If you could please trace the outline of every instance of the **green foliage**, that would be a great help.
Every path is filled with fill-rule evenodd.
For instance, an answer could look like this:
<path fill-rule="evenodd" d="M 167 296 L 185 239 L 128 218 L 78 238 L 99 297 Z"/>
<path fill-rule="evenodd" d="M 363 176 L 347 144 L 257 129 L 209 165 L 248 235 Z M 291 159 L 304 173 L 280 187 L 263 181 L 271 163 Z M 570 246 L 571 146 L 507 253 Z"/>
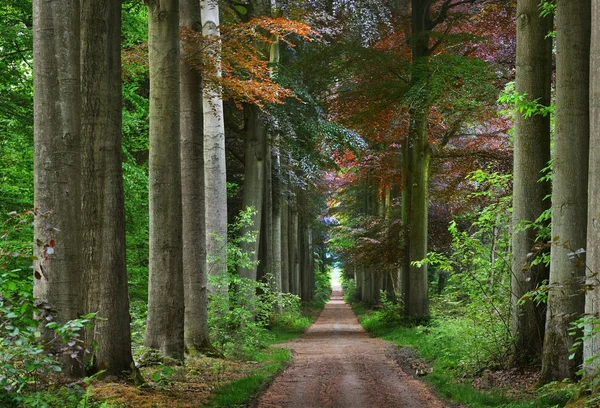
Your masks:
<path fill-rule="evenodd" d="M 53 313 L 49 304 L 35 303 L 32 294 L 31 264 L 34 260 L 31 245 L 23 245 L 23 234 L 27 235 L 31 233 L 31 225 L 34 218 L 43 216 L 30 211 L 24 211 L 20 213 L 12 212 L 7 220 L 2 223 L 3 234 L 0 239 L 0 403 L 4 406 L 50 407 L 54 405 L 50 394 L 37 392 L 37 388 L 44 384 L 44 380 L 61 371 L 61 364 L 56 360 L 64 355 L 82 361 L 88 347 L 81 339 L 83 330 L 91 326 L 96 318 L 94 313 L 61 324 L 53 320 Z M 81 393 L 75 390 L 69 391 L 60 391 L 66 400 L 77 401 Z M 49 330 L 49 335 L 42 336 L 40 321 L 45 322 L 45 328 Z M 51 354 L 56 352 L 58 343 L 59 355 Z M 34 315 L 39 316 L 39 320 L 34 319 Z"/>
<path fill-rule="evenodd" d="M 375 315 L 378 320 L 385 324 L 397 324 L 403 321 L 404 313 L 404 304 L 401 299 L 397 299 L 393 300 L 388 298 L 388 296 L 385 291 L 381 290 L 380 293 L 380 298 L 381 308 L 376 311 Z"/>
<path fill-rule="evenodd" d="M 534 115 L 539 115 L 545 117 L 549 115 L 554 115 L 555 109 L 555 104 L 548 106 L 539 103 L 539 98 L 531 101 L 526 93 L 519 93 L 516 91 L 514 82 L 508 82 L 498 99 L 498 103 L 513 106 L 518 112 L 522 114 L 524 118 L 529 118 Z"/>
<path fill-rule="evenodd" d="M 281 325 L 294 324 L 294 320 L 300 316 L 300 308 L 299 299 L 296 295 L 278 293 L 272 290 L 272 285 L 268 280 L 256 282 L 230 273 L 227 283 L 230 289 L 228 293 L 211 294 L 209 304 L 209 328 L 211 343 L 216 349 L 228 358 L 244 359 L 263 348 L 270 342 L 271 336 L 268 329 L 273 322 L 277 322 Z M 281 314 L 276 315 L 275 309 L 282 310 Z"/>
<path fill-rule="evenodd" d="M 166 365 L 160 362 L 158 368 L 151 375 L 152 381 L 156 383 L 159 387 L 163 389 L 173 383 L 173 374 L 175 373 L 175 369 L 169 365 Z"/>
<path fill-rule="evenodd" d="M 16 0 L 0 3 L 0 214 L 16 209 L 30 207 L 33 200 L 33 129 L 32 125 L 33 109 L 32 43 L 32 27 L 31 2 L 26 0 Z"/>
<path fill-rule="evenodd" d="M 476 367 L 486 367 L 486 352 L 482 348 L 481 341 L 485 340 L 486 332 L 475 324 L 459 317 L 455 318 L 436 318 L 427 326 L 418 326 L 408 327 L 401 325 L 384 322 L 378 312 L 367 314 L 362 311 L 359 316 L 359 320 L 371 335 L 377 336 L 403 347 L 411 347 L 417 350 L 419 355 L 432 365 L 432 372 L 425 377 L 425 381 L 433 385 L 438 393 L 443 397 L 467 406 L 475 408 L 493 407 L 512 408 L 524 408 L 551 407 L 558 403 L 553 393 L 541 394 L 539 399 L 515 399 L 504 394 L 502 390 L 483 392 L 473 388 L 470 381 Z M 479 360 L 480 365 L 476 364 Z"/>
<path fill-rule="evenodd" d="M 471 372 L 488 367 L 504 367 L 512 344 L 510 325 L 509 295 L 511 278 L 510 259 L 510 233 L 509 235 L 511 197 L 507 193 L 510 189 L 510 176 L 482 170 L 478 170 L 467 176 L 476 190 L 467 198 L 479 200 L 484 203 L 472 217 L 450 223 L 449 229 L 452 239 L 450 254 L 430 253 L 426 259 L 414 263 L 428 263 L 435 269 L 450 273 L 447 286 L 433 308 L 435 323 L 428 329 L 441 339 L 438 346 L 451 344 L 450 339 L 457 334 L 445 332 L 450 327 L 461 330 L 461 338 L 456 342 L 466 347 L 462 350 L 448 349 L 449 353 L 465 357 L 457 362 L 463 370 Z M 468 229 L 460 229 L 459 223 L 464 226 L 468 222 L 472 226 Z M 455 321 L 456 314 L 464 316 Z"/>
<path fill-rule="evenodd" d="M 312 304 L 319 308 L 323 308 L 325 304 L 329 299 L 331 294 L 331 273 L 332 267 L 328 266 L 323 269 L 320 268 L 322 261 L 316 261 L 315 270 L 315 290 L 313 296 Z"/>

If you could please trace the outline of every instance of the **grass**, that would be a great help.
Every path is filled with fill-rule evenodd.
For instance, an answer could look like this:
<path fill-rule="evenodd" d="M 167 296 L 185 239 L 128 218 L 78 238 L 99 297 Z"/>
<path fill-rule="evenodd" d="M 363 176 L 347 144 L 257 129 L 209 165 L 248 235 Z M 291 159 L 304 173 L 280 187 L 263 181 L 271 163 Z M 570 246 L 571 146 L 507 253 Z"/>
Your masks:
<path fill-rule="evenodd" d="M 283 370 L 291 358 L 290 350 L 270 346 L 267 350 L 256 353 L 253 357 L 259 364 L 249 375 L 236 381 L 218 388 L 209 402 L 209 406 L 226 407 L 240 407 L 245 406 L 259 395 L 262 390 Z M 320 302 L 303 306 L 302 316 L 293 316 L 283 315 L 276 320 L 270 330 L 272 337 L 270 341 L 271 345 L 287 342 L 300 336 L 319 315 L 325 303 Z"/>
<path fill-rule="evenodd" d="M 382 338 L 403 347 L 411 347 L 432 366 L 433 370 L 425 379 L 441 397 L 474 408 L 523 408 L 562 407 L 568 401 L 550 393 L 542 396 L 527 394 L 516 397 L 508 394 L 506 390 L 498 389 L 483 391 L 473 388 L 470 381 L 462 377 L 469 378 L 475 367 L 485 363 L 484 359 L 486 355 L 481 350 L 486 347 L 483 340 L 477 338 L 476 328 L 466 319 L 440 317 L 426 326 L 405 327 L 399 322 L 383 321 L 381 313 L 367 311 L 359 304 L 354 306 L 362 325 L 371 335 Z"/>
<path fill-rule="evenodd" d="M 271 348 L 266 351 L 257 355 L 257 359 L 261 364 L 257 365 L 257 369 L 250 372 L 247 376 L 236 381 L 218 388 L 208 403 L 208 406 L 219 407 L 231 407 L 246 406 L 248 402 L 254 399 L 275 376 L 281 372 L 290 359 L 290 354 L 289 350 L 276 348 Z"/>

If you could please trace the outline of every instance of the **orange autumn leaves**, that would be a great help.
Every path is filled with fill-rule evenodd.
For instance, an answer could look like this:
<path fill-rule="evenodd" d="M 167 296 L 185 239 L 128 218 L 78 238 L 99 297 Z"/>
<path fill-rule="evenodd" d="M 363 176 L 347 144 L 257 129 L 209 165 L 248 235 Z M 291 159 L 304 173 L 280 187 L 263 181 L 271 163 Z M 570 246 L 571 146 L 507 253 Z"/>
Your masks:
<path fill-rule="evenodd" d="M 222 89 L 223 99 L 231 101 L 236 104 L 249 103 L 261 106 L 265 104 L 284 103 L 286 98 L 294 97 L 293 91 L 278 84 L 269 63 L 269 49 L 274 42 L 281 42 L 287 46 L 293 47 L 293 40 L 313 41 L 317 34 L 307 25 L 297 21 L 280 18 L 261 17 L 229 26 L 220 26 L 221 38 L 204 37 L 201 32 L 187 27 L 182 27 L 180 31 L 180 39 L 182 43 L 182 56 L 190 65 L 201 73 L 205 86 L 217 90 Z M 138 72 L 139 68 L 147 65 L 147 43 L 123 51 L 124 73 L 125 78 L 130 73 Z M 206 52 L 221 47 L 221 53 Z M 222 75 L 217 75 L 219 62 L 221 66 Z M 221 55 L 220 60 L 216 60 L 214 55 Z"/>

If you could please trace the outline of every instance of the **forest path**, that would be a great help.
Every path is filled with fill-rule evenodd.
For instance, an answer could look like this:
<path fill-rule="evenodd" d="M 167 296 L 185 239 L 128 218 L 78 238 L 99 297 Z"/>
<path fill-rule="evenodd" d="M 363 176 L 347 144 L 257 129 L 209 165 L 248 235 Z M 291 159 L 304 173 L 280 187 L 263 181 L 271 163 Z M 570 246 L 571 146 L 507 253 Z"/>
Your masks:
<path fill-rule="evenodd" d="M 283 407 L 296 408 L 373 408 L 377 407 L 430 408 L 445 407 L 421 382 L 404 373 L 397 364 L 386 356 L 386 351 L 394 346 L 383 340 L 369 337 L 358 321 L 353 311 L 343 300 L 340 287 L 334 287 L 331 299 L 317 320 L 302 337 L 283 345 L 293 350 L 294 356 L 292 364 L 275 380 L 258 401 L 258 407 L 265 408 Z"/>

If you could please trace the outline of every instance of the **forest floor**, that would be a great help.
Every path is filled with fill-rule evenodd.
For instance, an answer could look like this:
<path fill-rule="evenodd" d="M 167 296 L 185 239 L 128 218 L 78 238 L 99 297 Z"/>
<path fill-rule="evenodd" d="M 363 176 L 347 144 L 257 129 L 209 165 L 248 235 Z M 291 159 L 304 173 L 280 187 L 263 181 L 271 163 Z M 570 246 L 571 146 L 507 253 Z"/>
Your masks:
<path fill-rule="evenodd" d="M 303 336 L 282 346 L 291 349 L 294 355 L 293 362 L 272 384 L 259 399 L 257 406 L 261 408 L 290 407 L 343 407 L 347 408 L 390 407 L 417 408 L 421 407 L 436 408 L 445 406 L 423 383 L 405 372 L 397 362 L 397 347 L 381 339 L 371 338 L 359 323 L 353 311 L 342 299 L 341 289 L 335 287 L 331 299 L 316 322 L 311 326 Z"/>

